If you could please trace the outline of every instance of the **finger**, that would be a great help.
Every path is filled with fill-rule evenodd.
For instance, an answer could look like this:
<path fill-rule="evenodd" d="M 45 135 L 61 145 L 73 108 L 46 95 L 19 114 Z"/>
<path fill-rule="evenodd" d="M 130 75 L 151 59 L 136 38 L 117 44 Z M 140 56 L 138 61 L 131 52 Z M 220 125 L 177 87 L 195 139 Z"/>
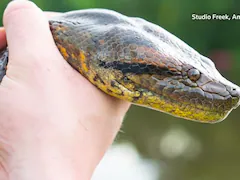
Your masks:
<path fill-rule="evenodd" d="M 45 64 L 50 59 L 49 55 L 53 55 L 58 52 L 52 37 L 49 27 L 48 21 L 46 17 L 42 11 L 33 3 L 29 1 L 21 0 L 10 2 L 5 11 L 3 20 L 8 44 L 10 57 L 9 62 L 11 65 L 24 66 L 22 67 L 32 68 L 32 65 L 39 65 L 40 63 Z M 31 59 L 31 61 L 28 60 Z"/>
<path fill-rule="evenodd" d="M 0 49 L 1 49 L 5 48 L 7 44 L 6 37 L 6 33 L 4 27 L 0 27 Z M 47 18 L 50 19 L 52 17 L 57 16 L 62 14 L 63 13 L 55 12 L 45 11 L 44 13 Z"/>
<path fill-rule="evenodd" d="M 6 38 L 6 33 L 4 27 L 0 27 L 0 49 L 4 48 L 4 46 L 5 48 L 7 43 Z M 45 11 L 44 13 L 47 18 L 50 19 L 52 17 L 57 16 L 63 14 L 59 12 L 57 12 Z"/>
<path fill-rule="evenodd" d="M 4 27 L 0 27 L 0 49 L 1 49 L 5 48 L 7 44 L 6 37 L 6 33 Z M 44 13 L 47 18 L 50 19 L 52 17 L 57 16 L 62 14 L 63 13 L 55 12 L 45 11 Z"/>
<path fill-rule="evenodd" d="M 6 48 L 6 41 L 7 43 L 6 39 L 6 35 L 5 31 L 3 27 L 0 27 L 0 50 L 4 48 L 5 46 Z"/>

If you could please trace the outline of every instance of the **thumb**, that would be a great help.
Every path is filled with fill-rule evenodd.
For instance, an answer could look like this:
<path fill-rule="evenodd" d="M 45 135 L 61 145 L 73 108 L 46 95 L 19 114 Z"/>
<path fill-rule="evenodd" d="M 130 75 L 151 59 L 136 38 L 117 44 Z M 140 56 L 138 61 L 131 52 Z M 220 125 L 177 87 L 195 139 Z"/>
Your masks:
<path fill-rule="evenodd" d="M 29 1 L 23 0 L 19 0 L 10 2 L 5 11 L 3 21 L 6 32 L 7 41 L 9 50 L 9 59 L 7 75 L 15 77 L 30 76 L 33 71 L 42 67 L 46 67 L 46 64 L 50 64 L 49 60 L 56 59 L 56 54 L 58 58 L 61 56 L 57 49 L 53 40 L 52 35 L 49 28 L 49 24 L 47 19 L 43 12 L 33 3 Z"/>

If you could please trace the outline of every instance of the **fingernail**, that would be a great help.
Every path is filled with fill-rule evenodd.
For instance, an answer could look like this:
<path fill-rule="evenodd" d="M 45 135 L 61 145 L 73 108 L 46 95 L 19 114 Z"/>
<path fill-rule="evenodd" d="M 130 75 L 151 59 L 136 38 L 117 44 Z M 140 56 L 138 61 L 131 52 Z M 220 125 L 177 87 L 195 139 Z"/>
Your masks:
<path fill-rule="evenodd" d="M 0 27 L 0 32 L 5 31 L 4 27 Z"/>

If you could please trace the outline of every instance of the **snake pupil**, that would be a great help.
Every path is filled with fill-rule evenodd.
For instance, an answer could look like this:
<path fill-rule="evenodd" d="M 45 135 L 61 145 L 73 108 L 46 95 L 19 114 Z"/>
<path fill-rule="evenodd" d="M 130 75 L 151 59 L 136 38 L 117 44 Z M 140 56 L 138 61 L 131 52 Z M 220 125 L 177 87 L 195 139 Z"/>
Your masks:
<path fill-rule="evenodd" d="M 200 77 L 200 72 L 196 69 L 190 69 L 188 72 L 188 76 L 190 80 L 195 81 L 197 81 Z"/>

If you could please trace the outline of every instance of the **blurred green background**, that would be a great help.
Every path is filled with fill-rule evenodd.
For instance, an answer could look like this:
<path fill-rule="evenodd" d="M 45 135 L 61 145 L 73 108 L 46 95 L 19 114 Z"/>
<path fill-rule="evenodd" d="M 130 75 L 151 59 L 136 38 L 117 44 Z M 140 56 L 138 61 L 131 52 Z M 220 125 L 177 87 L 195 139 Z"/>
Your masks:
<path fill-rule="evenodd" d="M 240 176 L 240 108 L 232 112 L 226 120 L 220 123 L 212 125 L 206 124 L 201 124 L 177 118 L 151 110 L 139 107 L 132 106 L 127 115 L 123 125 L 122 129 L 117 138 L 117 143 L 129 142 L 133 143 L 144 158 L 152 159 L 160 165 L 159 170 L 161 173 L 159 179 L 164 180 L 227 180 L 225 179 L 238 180 Z M 191 17 L 193 13 L 201 14 L 208 13 L 218 13 L 227 14 L 240 13 L 240 1 L 234 0 L 204 0 L 200 1 L 184 0 L 100 0 L 34 0 L 35 3 L 44 10 L 49 11 L 58 11 L 62 12 L 79 9 L 94 8 L 105 8 L 114 10 L 129 16 L 134 16 L 141 17 L 161 26 L 177 36 L 202 54 L 212 58 L 217 67 L 226 78 L 240 85 L 240 20 L 222 21 L 193 21 Z M 7 4 L 8 0 L 1 0 L 0 7 L 1 16 Z"/>

